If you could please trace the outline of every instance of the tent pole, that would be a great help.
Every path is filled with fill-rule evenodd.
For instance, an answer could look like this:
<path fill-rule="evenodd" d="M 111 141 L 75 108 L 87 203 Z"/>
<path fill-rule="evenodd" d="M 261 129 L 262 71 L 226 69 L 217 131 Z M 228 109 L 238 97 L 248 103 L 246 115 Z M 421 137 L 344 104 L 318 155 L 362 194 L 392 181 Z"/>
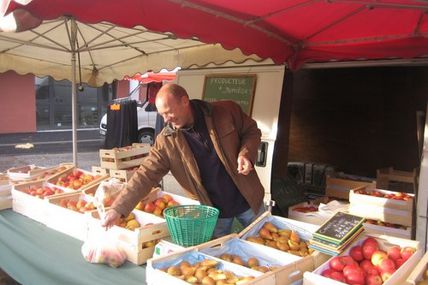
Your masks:
<path fill-rule="evenodd" d="M 72 106 L 72 137 L 73 159 L 73 164 L 78 168 L 77 149 L 77 110 L 76 81 L 76 45 L 77 29 L 76 24 L 74 18 L 71 18 L 71 48 L 72 54 L 71 52 L 72 80 L 71 84 Z"/>

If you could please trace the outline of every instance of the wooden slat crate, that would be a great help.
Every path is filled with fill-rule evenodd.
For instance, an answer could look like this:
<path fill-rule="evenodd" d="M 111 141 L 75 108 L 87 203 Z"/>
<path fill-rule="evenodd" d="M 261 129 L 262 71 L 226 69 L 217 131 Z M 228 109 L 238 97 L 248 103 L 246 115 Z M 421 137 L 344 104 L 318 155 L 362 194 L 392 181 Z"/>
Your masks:
<path fill-rule="evenodd" d="M 329 197 L 333 197 L 335 198 L 348 200 L 349 196 L 350 190 L 357 188 L 364 187 L 370 187 L 375 188 L 377 182 L 373 181 L 369 182 L 363 181 L 359 181 L 341 178 L 337 178 L 326 176 L 326 188 L 325 195 Z"/>
<path fill-rule="evenodd" d="M 134 167 L 141 165 L 145 157 L 150 150 L 150 144 L 133 144 L 132 146 L 110 149 L 100 149 L 100 164 L 102 168 L 113 169 L 117 170 L 120 169 L 126 169 Z"/>
<path fill-rule="evenodd" d="M 135 172 L 137 168 L 132 168 L 134 169 L 126 170 L 128 169 L 116 170 L 110 170 L 110 176 L 116 178 L 117 178 L 123 182 L 127 183 Z"/>
<path fill-rule="evenodd" d="M 303 263 L 301 258 L 295 255 L 280 251 L 261 245 L 243 240 L 236 234 L 233 234 L 196 246 L 197 249 L 205 254 L 219 258 L 224 254 L 231 254 L 238 255 L 245 264 L 246 264 L 249 258 L 253 257 L 257 258 L 259 265 L 271 269 L 264 274 L 269 274 L 273 275 L 275 281 L 274 285 L 287 285 L 296 282 L 302 278 L 303 271 L 312 266 L 313 263 L 307 258 Z"/>
<path fill-rule="evenodd" d="M 148 285 L 165 284 L 190 284 L 182 280 L 167 273 L 162 270 L 170 266 L 175 266 L 179 264 L 183 261 L 187 261 L 192 265 L 200 261 L 207 260 L 212 260 L 217 262 L 216 268 L 222 270 L 231 272 L 238 277 L 252 276 L 254 279 L 244 283 L 250 285 L 274 285 L 275 283 L 274 275 L 272 273 L 266 274 L 232 263 L 213 257 L 203 253 L 192 247 L 188 249 L 165 256 L 147 260 L 146 275 L 146 281 Z"/>
<path fill-rule="evenodd" d="M 426 271 L 427 269 L 428 271 L 428 253 L 427 251 L 417 264 L 411 272 L 409 276 L 406 281 L 408 282 L 405 284 L 413 285 L 417 285 L 418 283 L 419 282 L 423 280 L 423 277 Z"/>
<path fill-rule="evenodd" d="M 155 243 L 162 238 L 169 236 L 169 232 L 165 220 L 150 214 L 137 210 L 132 211 L 134 214 L 136 219 L 141 226 L 133 230 L 131 230 L 118 226 L 114 226 L 109 229 L 109 235 L 117 240 L 126 253 L 129 261 L 138 265 L 145 263 L 147 259 L 152 257 Z M 88 227 L 88 239 L 91 232 L 96 232 L 100 230 L 101 226 L 98 212 L 91 212 Z M 148 242 L 153 242 L 149 248 L 144 245 Z"/>
<path fill-rule="evenodd" d="M 266 222 L 270 222 L 274 225 L 279 229 L 289 229 L 293 230 L 297 232 L 301 240 L 306 241 L 310 240 L 312 238 L 312 234 L 319 228 L 319 226 L 272 215 L 270 212 L 265 212 L 252 223 L 247 227 L 239 233 L 240 238 L 245 240 L 252 236 L 257 236 L 259 231 L 263 226 Z M 301 279 L 303 276 L 303 272 L 308 271 L 312 271 L 327 260 L 329 256 L 315 250 L 312 254 L 302 257 L 294 263 L 296 267 L 300 270 L 297 278 Z M 273 250 L 278 251 L 282 253 L 279 249 L 273 248 Z"/>
<path fill-rule="evenodd" d="M 91 168 L 91 172 L 97 175 L 99 175 L 104 176 L 109 175 L 109 169 L 103 168 L 99 166 L 92 166 Z"/>
<path fill-rule="evenodd" d="M 348 247 L 346 251 L 339 256 L 349 255 L 349 252 L 353 245 L 361 245 L 364 239 L 370 236 L 374 237 L 378 241 L 380 249 L 386 251 L 386 249 L 393 245 L 397 245 L 401 247 L 412 247 L 416 249 L 416 252 L 393 273 L 390 278 L 383 283 L 383 285 L 393 285 L 397 284 L 404 285 L 407 277 L 415 266 L 422 255 L 422 250 L 419 245 L 418 241 L 409 240 L 393 237 L 381 235 L 369 235 L 363 234 L 360 238 Z M 321 275 L 322 272 L 330 267 L 329 263 L 331 259 L 327 260 L 327 261 L 312 272 L 305 272 L 304 274 L 303 285 L 345 285 L 345 283 L 328 278 Z"/>
<path fill-rule="evenodd" d="M 54 176 L 46 181 L 51 184 L 61 188 L 65 188 L 75 190 L 85 190 L 86 188 L 98 183 L 104 179 L 108 178 L 108 175 L 100 175 L 81 169 L 73 167 L 68 169 L 61 173 Z M 82 173 L 81 176 L 81 181 L 75 176 L 74 172 L 78 172 Z M 69 184 L 72 179 L 75 181 L 79 180 L 78 184 L 74 185 Z"/>

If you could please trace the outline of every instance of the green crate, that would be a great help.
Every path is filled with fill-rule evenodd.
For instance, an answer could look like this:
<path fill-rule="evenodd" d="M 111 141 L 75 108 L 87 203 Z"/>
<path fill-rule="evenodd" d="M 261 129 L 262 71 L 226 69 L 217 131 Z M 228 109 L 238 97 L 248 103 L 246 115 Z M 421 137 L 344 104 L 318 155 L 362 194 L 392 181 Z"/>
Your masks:
<path fill-rule="evenodd" d="M 209 241 L 212 237 L 217 221 L 219 213 L 219 210 L 213 207 L 202 205 L 181 205 L 179 206 L 169 207 L 164 210 L 164 214 L 171 237 L 174 243 L 183 246 L 191 246 L 200 244 Z"/>

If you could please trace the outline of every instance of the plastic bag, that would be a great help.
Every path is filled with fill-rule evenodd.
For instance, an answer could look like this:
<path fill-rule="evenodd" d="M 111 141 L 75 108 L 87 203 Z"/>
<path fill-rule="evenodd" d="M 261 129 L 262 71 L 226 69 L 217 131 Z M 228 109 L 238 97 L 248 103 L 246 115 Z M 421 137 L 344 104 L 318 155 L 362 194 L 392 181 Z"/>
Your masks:
<path fill-rule="evenodd" d="M 116 268 L 122 265 L 126 261 L 127 257 L 125 251 L 121 248 L 116 239 L 110 236 L 108 231 L 105 231 L 103 228 L 90 230 L 88 239 L 82 244 L 81 252 L 86 261 L 93 263 L 101 263 L 106 264 L 114 268 Z"/>
<path fill-rule="evenodd" d="M 105 207 L 110 207 L 114 200 L 122 190 L 126 187 L 125 183 L 121 182 L 118 178 L 111 178 L 101 182 L 96 191 L 92 200 L 93 204 L 97 208 L 101 221 L 104 217 L 105 213 Z"/>

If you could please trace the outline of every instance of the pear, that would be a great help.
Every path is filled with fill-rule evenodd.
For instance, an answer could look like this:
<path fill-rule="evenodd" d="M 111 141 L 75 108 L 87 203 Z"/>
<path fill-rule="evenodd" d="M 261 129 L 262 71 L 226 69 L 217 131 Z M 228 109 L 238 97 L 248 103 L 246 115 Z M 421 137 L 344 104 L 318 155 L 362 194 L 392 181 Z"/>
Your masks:
<path fill-rule="evenodd" d="M 199 282 L 197 278 L 194 276 L 188 276 L 185 280 L 186 282 L 191 284 L 195 284 Z"/>
<path fill-rule="evenodd" d="M 297 232 L 293 231 L 291 231 L 290 240 L 294 242 L 298 243 L 300 242 L 300 238 Z"/>
<path fill-rule="evenodd" d="M 232 258 L 233 259 L 231 255 L 226 253 L 223 254 L 219 257 L 223 260 L 230 262 L 232 262 Z"/>
<path fill-rule="evenodd" d="M 167 273 L 173 276 L 178 276 L 182 275 L 180 268 L 176 266 L 172 266 L 167 269 Z"/>
<path fill-rule="evenodd" d="M 272 240 L 273 238 L 270 232 L 270 231 L 265 228 L 261 228 L 259 231 L 260 238 L 261 236 L 264 239 Z"/>
<path fill-rule="evenodd" d="M 275 241 L 270 240 L 266 240 L 266 241 L 265 245 L 273 248 L 278 248 L 277 246 L 277 242 Z"/>
<path fill-rule="evenodd" d="M 281 250 L 284 251 L 288 251 L 290 248 L 288 244 L 289 243 L 279 242 L 277 240 L 276 245 L 276 247 Z"/>
<path fill-rule="evenodd" d="M 253 268 L 251 267 L 259 266 L 259 262 L 257 258 L 253 257 L 250 257 L 247 261 L 248 267 Z"/>
<path fill-rule="evenodd" d="M 291 238 L 288 242 L 288 244 L 291 250 L 297 251 L 300 250 L 300 244 L 298 242 L 292 241 Z"/>
<path fill-rule="evenodd" d="M 278 232 L 278 228 L 270 222 L 267 222 L 262 226 L 271 232 L 273 233 L 277 233 Z"/>
<path fill-rule="evenodd" d="M 278 235 L 279 234 L 282 236 L 288 236 L 288 238 L 291 234 L 291 230 L 289 229 L 282 229 L 278 231 Z"/>
<path fill-rule="evenodd" d="M 245 240 L 256 243 L 261 244 L 263 245 L 264 243 L 264 239 L 260 237 L 251 236 L 249 237 Z"/>
<path fill-rule="evenodd" d="M 232 260 L 232 262 L 239 265 L 244 266 L 244 263 L 241 257 L 237 256 L 234 256 Z"/>
<path fill-rule="evenodd" d="M 207 276 L 203 278 L 201 282 L 204 285 L 216 285 L 216 282 L 211 277 Z"/>
<path fill-rule="evenodd" d="M 251 268 L 257 271 L 265 273 L 269 271 L 269 268 L 265 266 L 255 266 L 257 267 L 253 267 Z"/>
<path fill-rule="evenodd" d="M 197 269 L 195 273 L 195 277 L 200 281 L 198 282 L 202 282 L 202 281 L 204 278 L 205 277 L 208 275 L 206 271 L 205 270 L 198 268 L 200 269 Z"/>
<path fill-rule="evenodd" d="M 283 243 L 287 243 L 289 239 L 287 236 L 280 236 L 280 237 L 275 240 L 275 241 Z"/>

